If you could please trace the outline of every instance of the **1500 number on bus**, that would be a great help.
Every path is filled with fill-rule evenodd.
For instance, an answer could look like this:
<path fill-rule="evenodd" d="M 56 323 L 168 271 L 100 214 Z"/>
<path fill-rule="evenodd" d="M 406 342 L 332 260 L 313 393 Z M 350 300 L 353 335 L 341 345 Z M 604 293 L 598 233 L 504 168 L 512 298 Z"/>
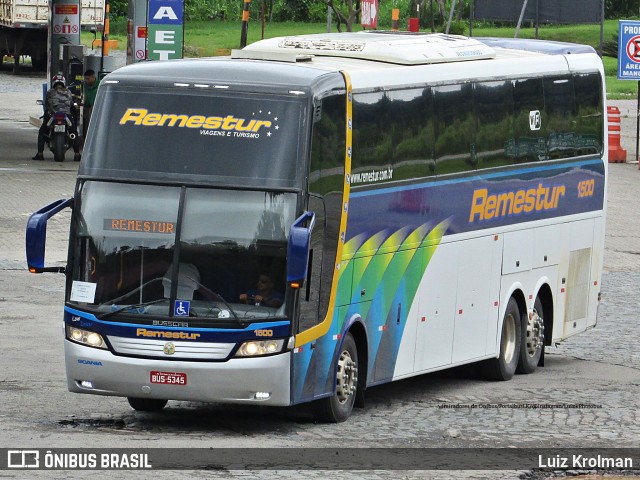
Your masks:
<path fill-rule="evenodd" d="M 579 182 L 577 187 L 578 189 L 578 198 L 588 197 L 593 195 L 595 182 L 593 178 L 589 180 L 586 180 Z"/>

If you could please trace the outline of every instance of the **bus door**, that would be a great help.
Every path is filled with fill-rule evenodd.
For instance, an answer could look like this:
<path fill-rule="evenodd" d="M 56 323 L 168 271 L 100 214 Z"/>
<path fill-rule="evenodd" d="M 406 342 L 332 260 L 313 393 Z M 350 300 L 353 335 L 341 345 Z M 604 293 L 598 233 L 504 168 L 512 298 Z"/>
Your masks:
<path fill-rule="evenodd" d="M 312 231 L 307 279 L 299 295 L 299 314 L 296 334 L 297 338 L 293 359 L 292 399 L 295 404 L 334 392 L 335 381 L 333 367 L 337 349 L 340 345 L 339 327 L 344 319 L 337 312 L 342 311 L 337 305 L 338 288 L 334 278 L 336 274 L 336 260 L 341 243 L 340 236 L 340 227 L 343 211 L 342 207 L 345 164 L 345 104 L 345 91 L 315 101 L 310 160 L 309 189 L 307 209 L 315 214 L 315 223 Z"/>

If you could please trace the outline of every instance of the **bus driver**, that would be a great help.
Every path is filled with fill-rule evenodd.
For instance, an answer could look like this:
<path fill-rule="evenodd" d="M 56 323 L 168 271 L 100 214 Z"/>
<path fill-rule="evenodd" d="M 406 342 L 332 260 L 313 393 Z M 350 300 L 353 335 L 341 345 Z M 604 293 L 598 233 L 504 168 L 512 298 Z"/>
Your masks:
<path fill-rule="evenodd" d="M 274 290 L 274 283 L 269 276 L 263 274 L 260 275 L 255 289 L 248 290 L 246 293 L 241 294 L 239 298 L 240 302 L 247 304 L 255 303 L 255 305 L 261 305 L 276 308 L 280 307 L 282 305 L 284 298 L 282 294 Z"/>

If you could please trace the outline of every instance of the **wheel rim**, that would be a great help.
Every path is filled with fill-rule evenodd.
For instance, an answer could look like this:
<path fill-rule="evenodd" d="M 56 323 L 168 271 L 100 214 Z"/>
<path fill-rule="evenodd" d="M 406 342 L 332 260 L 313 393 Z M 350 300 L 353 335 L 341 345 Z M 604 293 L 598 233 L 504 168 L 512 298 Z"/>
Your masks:
<path fill-rule="evenodd" d="M 542 346 L 544 335 L 544 324 L 542 319 L 534 309 L 532 317 L 527 323 L 526 342 L 526 349 L 529 356 L 534 357 Z"/>
<path fill-rule="evenodd" d="M 505 363 L 510 364 L 515 356 L 516 352 L 516 321 L 513 315 L 509 314 L 505 319 L 505 329 L 504 333 L 502 337 L 501 347 L 504 354 Z"/>
<path fill-rule="evenodd" d="M 337 390 L 336 392 L 338 401 L 342 404 L 346 403 L 355 392 L 357 384 L 357 362 L 352 357 L 349 351 L 346 350 L 342 352 L 338 361 L 337 376 Z"/>

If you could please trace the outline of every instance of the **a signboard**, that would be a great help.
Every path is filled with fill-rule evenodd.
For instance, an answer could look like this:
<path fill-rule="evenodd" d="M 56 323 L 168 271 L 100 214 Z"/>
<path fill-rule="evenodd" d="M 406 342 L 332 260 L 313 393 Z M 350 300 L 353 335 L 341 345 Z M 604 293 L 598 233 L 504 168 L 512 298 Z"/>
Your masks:
<path fill-rule="evenodd" d="M 80 45 L 80 18 L 81 9 L 80 0 L 52 0 L 50 8 L 50 22 L 48 45 L 50 50 L 48 55 L 49 61 L 48 67 L 49 79 L 54 75 L 58 73 L 63 73 L 66 77 L 69 72 L 63 72 L 63 45 Z M 67 78 L 68 82 L 74 79 Z"/>
<path fill-rule="evenodd" d="M 73 34 L 78 35 L 80 31 L 80 7 L 78 3 L 72 4 L 61 4 L 57 3 L 53 5 L 52 23 L 53 33 L 61 35 L 69 35 Z"/>
<path fill-rule="evenodd" d="M 146 45 L 148 33 L 148 27 L 144 26 L 138 26 L 135 30 L 134 51 L 135 61 L 145 60 L 147 56 Z"/>
<path fill-rule="evenodd" d="M 183 46 L 183 0 L 150 0 L 149 2 L 147 51 L 148 59 L 155 60 L 164 60 L 182 58 Z"/>
<path fill-rule="evenodd" d="M 378 0 L 361 0 L 361 21 L 362 27 L 377 28 L 378 8 Z"/>
<path fill-rule="evenodd" d="M 620 80 L 633 80 L 640 81 L 640 21 L 635 21 L 619 20 L 618 65 L 618 71 L 617 78 Z"/>

